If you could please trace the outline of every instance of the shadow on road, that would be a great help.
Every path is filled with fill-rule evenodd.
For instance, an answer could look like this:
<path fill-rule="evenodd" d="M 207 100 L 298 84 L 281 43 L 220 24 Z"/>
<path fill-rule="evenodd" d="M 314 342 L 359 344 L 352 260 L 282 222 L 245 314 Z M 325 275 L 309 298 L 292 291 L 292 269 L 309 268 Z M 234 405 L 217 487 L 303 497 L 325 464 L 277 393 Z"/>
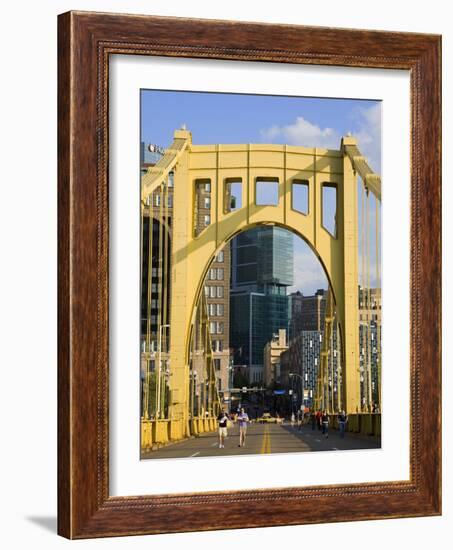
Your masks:
<path fill-rule="evenodd" d="M 313 451 L 342 450 L 371 449 L 381 448 L 381 441 L 380 437 L 369 436 L 348 432 L 346 432 L 345 437 L 341 438 L 338 430 L 330 428 L 328 439 L 322 434 L 322 430 L 312 429 L 310 425 L 303 425 L 300 430 L 299 427 L 288 424 L 284 424 L 280 426 L 289 433 L 302 441 Z"/>

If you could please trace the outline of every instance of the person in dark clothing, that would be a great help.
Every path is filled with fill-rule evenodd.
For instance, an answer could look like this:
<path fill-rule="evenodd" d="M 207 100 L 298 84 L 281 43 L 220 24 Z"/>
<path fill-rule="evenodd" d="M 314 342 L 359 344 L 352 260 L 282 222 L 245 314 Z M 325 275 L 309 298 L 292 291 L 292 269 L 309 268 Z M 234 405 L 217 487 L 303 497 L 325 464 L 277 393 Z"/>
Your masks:
<path fill-rule="evenodd" d="M 328 437 L 329 417 L 326 409 L 324 411 L 321 418 L 322 424 L 322 432 L 325 437 L 328 438 Z"/>
<path fill-rule="evenodd" d="M 315 430 L 317 421 L 315 412 L 313 410 L 311 413 L 311 420 L 312 430 Z"/>
<path fill-rule="evenodd" d="M 343 438 L 345 437 L 345 429 L 348 418 L 344 410 L 341 410 L 338 414 L 338 422 L 340 434 L 340 437 Z"/>
<path fill-rule="evenodd" d="M 319 432 L 322 428 L 322 413 L 319 409 L 316 414 L 316 419 Z"/>

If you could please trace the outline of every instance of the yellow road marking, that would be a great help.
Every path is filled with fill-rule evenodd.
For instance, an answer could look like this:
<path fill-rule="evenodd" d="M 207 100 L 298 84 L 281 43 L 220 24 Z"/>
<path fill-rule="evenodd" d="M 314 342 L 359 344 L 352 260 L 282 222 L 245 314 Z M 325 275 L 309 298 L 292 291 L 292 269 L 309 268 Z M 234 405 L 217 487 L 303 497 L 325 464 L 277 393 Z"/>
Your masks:
<path fill-rule="evenodd" d="M 270 435 L 269 431 L 269 427 L 267 424 L 265 427 L 264 437 L 263 435 L 263 441 L 261 449 L 261 454 L 267 454 L 271 453 Z"/>

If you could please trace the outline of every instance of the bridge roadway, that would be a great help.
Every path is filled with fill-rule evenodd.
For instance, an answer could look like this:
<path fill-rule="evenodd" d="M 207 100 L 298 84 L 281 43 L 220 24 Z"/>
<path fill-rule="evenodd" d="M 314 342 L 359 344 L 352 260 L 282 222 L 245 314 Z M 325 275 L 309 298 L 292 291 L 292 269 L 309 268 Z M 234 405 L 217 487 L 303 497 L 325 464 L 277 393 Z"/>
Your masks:
<path fill-rule="evenodd" d="M 347 432 L 344 439 L 340 438 L 338 430 L 330 429 L 328 439 L 318 429 L 312 430 L 311 425 L 305 425 L 299 430 L 297 426 L 292 426 L 288 423 L 282 425 L 272 424 L 259 424 L 251 423 L 248 427 L 245 447 L 239 447 L 239 430 L 237 424 L 228 429 L 228 436 L 225 441 L 225 448 L 219 449 L 217 432 L 204 433 L 197 437 L 174 443 L 154 451 L 142 453 L 142 458 L 149 459 L 203 457 L 294 452 L 329 451 L 379 448 L 381 439 Z"/>

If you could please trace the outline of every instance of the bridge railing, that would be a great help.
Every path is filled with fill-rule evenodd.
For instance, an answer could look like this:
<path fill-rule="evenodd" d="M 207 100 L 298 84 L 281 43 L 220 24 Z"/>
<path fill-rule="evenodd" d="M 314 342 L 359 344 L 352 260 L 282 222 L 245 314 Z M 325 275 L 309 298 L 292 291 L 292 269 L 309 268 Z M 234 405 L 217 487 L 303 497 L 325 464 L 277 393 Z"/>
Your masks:
<path fill-rule="evenodd" d="M 356 414 L 349 414 L 345 429 L 349 432 L 356 433 L 364 435 L 380 437 L 381 435 L 381 413 L 358 413 Z M 329 416 L 329 427 L 335 429 L 339 429 L 338 417 L 335 413 Z"/>

